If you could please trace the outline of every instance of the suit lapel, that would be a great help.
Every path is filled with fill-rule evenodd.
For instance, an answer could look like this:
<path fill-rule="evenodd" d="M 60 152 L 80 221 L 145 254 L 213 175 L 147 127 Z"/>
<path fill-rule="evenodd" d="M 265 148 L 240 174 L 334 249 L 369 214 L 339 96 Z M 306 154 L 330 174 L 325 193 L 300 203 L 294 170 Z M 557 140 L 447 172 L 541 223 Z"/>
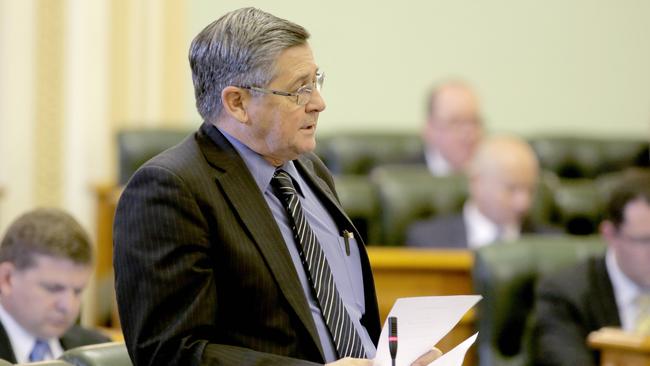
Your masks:
<path fill-rule="evenodd" d="M 352 230 L 358 242 L 363 243 L 362 239 L 351 221 L 345 213 L 338 200 L 326 182 L 316 175 L 314 174 L 313 163 L 308 159 L 304 157 L 294 160 L 295 167 L 300 171 L 301 175 L 315 191 L 326 207 L 339 227 L 339 229 L 342 227 L 348 230 Z"/>
<path fill-rule="evenodd" d="M 595 318 L 597 319 L 598 327 L 607 326 L 621 326 L 621 322 L 613 288 L 607 270 L 604 256 L 591 260 L 590 267 L 590 281 L 592 284 L 593 293 L 592 300 L 593 308 L 592 310 Z"/>
<path fill-rule="evenodd" d="M 0 322 L 0 359 L 8 361 L 12 363 L 16 363 L 17 361 L 8 336 L 3 326 Z"/>
<path fill-rule="evenodd" d="M 324 355 L 320 341 L 305 295 L 289 253 L 281 233 L 263 196 L 243 160 L 222 134 L 211 125 L 204 123 L 197 137 L 200 147 L 209 163 L 220 171 L 215 176 L 216 183 L 223 189 L 225 197 L 229 200 L 244 224 L 245 228 L 252 236 L 283 294 L 309 332 L 324 360 Z"/>

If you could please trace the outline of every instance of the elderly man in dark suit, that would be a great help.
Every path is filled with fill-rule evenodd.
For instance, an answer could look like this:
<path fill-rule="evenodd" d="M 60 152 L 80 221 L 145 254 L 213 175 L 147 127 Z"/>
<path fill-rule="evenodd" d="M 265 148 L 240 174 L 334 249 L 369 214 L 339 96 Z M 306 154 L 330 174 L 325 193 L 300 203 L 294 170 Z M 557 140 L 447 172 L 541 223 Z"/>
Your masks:
<path fill-rule="evenodd" d="M 470 195 L 463 208 L 462 213 L 419 221 L 411 225 L 407 232 L 407 245 L 425 247 L 477 248 L 498 241 L 516 240 L 522 233 L 544 233 L 555 232 L 550 228 L 537 227 L 528 222 L 527 216 L 532 204 L 538 180 L 539 172 L 538 161 L 531 147 L 522 139 L 514 136 L 502 135 L 487 138 L 481 143 L 468 168 L 467 175 Z"/>
<path fill-rule="evenodd" d="M 325 75 L 318 68 L 307 40 L 309 35 L 303 27 L 251 7 L 232 11 L 205 28 L 192 42 L 189 55 L 195 89 L 196 105 L 205 122 L 196 133 L 148 162 L 134 174 L 120 198 L 114 223 L 114 259 L 118 305 L 127 347 L 135 365 L 309 365 L 327 363 L 342 365 L 371 365 L 380 331 L 375 291 L 366 251 L 358 233 L 341 208 L 330 174 L 313 152 L 319 113 L 326 108 L 320 89 Z M 421 361 L 427 365 L 436 352 L 428 352 Z"/>
<path fill-rule="evenodd" d="M 85 287 L 92 272 L 92 247 L 85 231 L 69 214 L 57 209 L 37 209 L 21 216 L 10 225 L 0 245 L 0 358 L 12 362 L 24 363 L 58 358 L 65 350 L 89 344 L 108 342 L 108 338 L 98 333 L 75 325 L 79 312 L 82 291 Z"/>
<path fill-rule="evenodd" d="M 608 246 L 605 256 L 593 258 L 543 279 L 538 287 L 533 330 L 533 346 L 534 364 L 551 366 L 570 365 L 599 365 L 598 354 L 587 346 L 586 340 L 589 333 L 606 326 L 619 327 L 627 331 L 635 331 L 650 335 L 650 172 L 628 172 L 609 196 L 606 212 L 606 218 L 601 225 L 601 233 Z"/>

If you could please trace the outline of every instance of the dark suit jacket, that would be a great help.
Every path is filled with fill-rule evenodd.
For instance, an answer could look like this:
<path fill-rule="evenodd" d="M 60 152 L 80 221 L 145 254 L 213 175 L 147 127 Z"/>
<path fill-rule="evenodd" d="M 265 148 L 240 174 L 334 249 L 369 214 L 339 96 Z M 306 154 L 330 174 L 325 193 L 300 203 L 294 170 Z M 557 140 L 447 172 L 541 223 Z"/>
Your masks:
<path fill-rule="evenodd" d="M 91 330 L 85 329 L 79 326 L 75 325 L 62 336 L 59 340 L 63 349 L 66 350 L 87 345 L 101 343 L 110 342 L 109 338 Z M 0 359 L 8 361 L 15 364 L 17 361 L 8 336 L 2 324 L 0 322 Z"/>
<path fill-rule="evenodd" d="M 324 361 L 320 342 L 307 301 L 282 235 L 262 194 L 242 159 L 222 134 L 205 122 L 197 133 L 148 162 L 134 174 L 123 193 L 117 208 L 114 227 L 114 261 L 118 304 L 126 344 L 135 365 L 305 365 Z M 360 237 L 340 207 L 329 172 L 315 154 L 306 154 L 293 162 L 300 173 L 316 191 L 321 201 L 332 215 L 340 230 L 350 230 Z M 366 312 L 361 321 L 376 344 L 380 328 L 375 291 L 366 251 L 361 242 L 359 249 L 364 279 Z"/>
<path fill-rule="evenodd" d="M 611 282 L 607 272 L 604 257 L 594 258 L 542 280 L 538 286 L 535 313 L 535 319 L 532 336 L 532 352 L 535 365 L 549 365 L 586 366 L 599 364 L 596 352 L 592 352 L 585 343 L 588 334 L 605 326 L 620 326 L 621 324 Z"/>
<path fill-rule="evenodd" d="M 456 214 L 454 215 L 444 216 L 415 222 L 408 228 L 406 242 L 407 246 L 422 247 L 449 248 L 468 248 L 467 229 L 462 214 Z M 523 234 L 540 233 L 556 233 L 558 232 L 550 228 L 541 228 L 531 224 L 529 221 L 524 221 L 521 229 Z"/>

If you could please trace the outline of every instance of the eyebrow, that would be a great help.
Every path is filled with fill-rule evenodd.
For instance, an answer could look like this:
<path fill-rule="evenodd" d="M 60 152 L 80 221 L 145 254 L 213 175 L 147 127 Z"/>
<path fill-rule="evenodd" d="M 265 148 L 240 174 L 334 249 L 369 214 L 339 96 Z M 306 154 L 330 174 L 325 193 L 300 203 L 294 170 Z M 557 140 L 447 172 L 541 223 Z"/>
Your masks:
<path fill-rule="evenodd" d="M 318 66 L 313 74 L 309 73 L 303 74 L 299 76 L 292 80 L 290 84 L 291 87 L 299 87 L 303 85 L 307 82 L 310 81 L 311 78 L 315 78 L 316 74 L 320 71 L 320 67 L 319 69 Z M 298 85 L 296 84 L 301 83 Z"/>

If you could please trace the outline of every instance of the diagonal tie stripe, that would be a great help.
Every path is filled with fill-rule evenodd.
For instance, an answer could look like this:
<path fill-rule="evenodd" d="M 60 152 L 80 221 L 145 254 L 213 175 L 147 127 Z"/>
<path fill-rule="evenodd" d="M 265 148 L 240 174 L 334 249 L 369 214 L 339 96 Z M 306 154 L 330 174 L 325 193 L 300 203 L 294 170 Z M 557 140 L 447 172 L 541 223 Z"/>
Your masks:
<path fill-rule="evenodd" d="M 318 301 L 320 308 L 337 350 L 339 358 L 348 357 L 365 358 L 366 356 L 361 340 L 345 308 L 337 288 L 330 268 L 321 246 L 309 225 L 304 214 L 296 191 L 290 176 L 285 170 L 277 169 L 271 182 L 278 191 L 277 195 L 289 213 L 295 238 L 299 244 L 298 248 L 303 265 L 307 271 L 307 276 Z"/>

